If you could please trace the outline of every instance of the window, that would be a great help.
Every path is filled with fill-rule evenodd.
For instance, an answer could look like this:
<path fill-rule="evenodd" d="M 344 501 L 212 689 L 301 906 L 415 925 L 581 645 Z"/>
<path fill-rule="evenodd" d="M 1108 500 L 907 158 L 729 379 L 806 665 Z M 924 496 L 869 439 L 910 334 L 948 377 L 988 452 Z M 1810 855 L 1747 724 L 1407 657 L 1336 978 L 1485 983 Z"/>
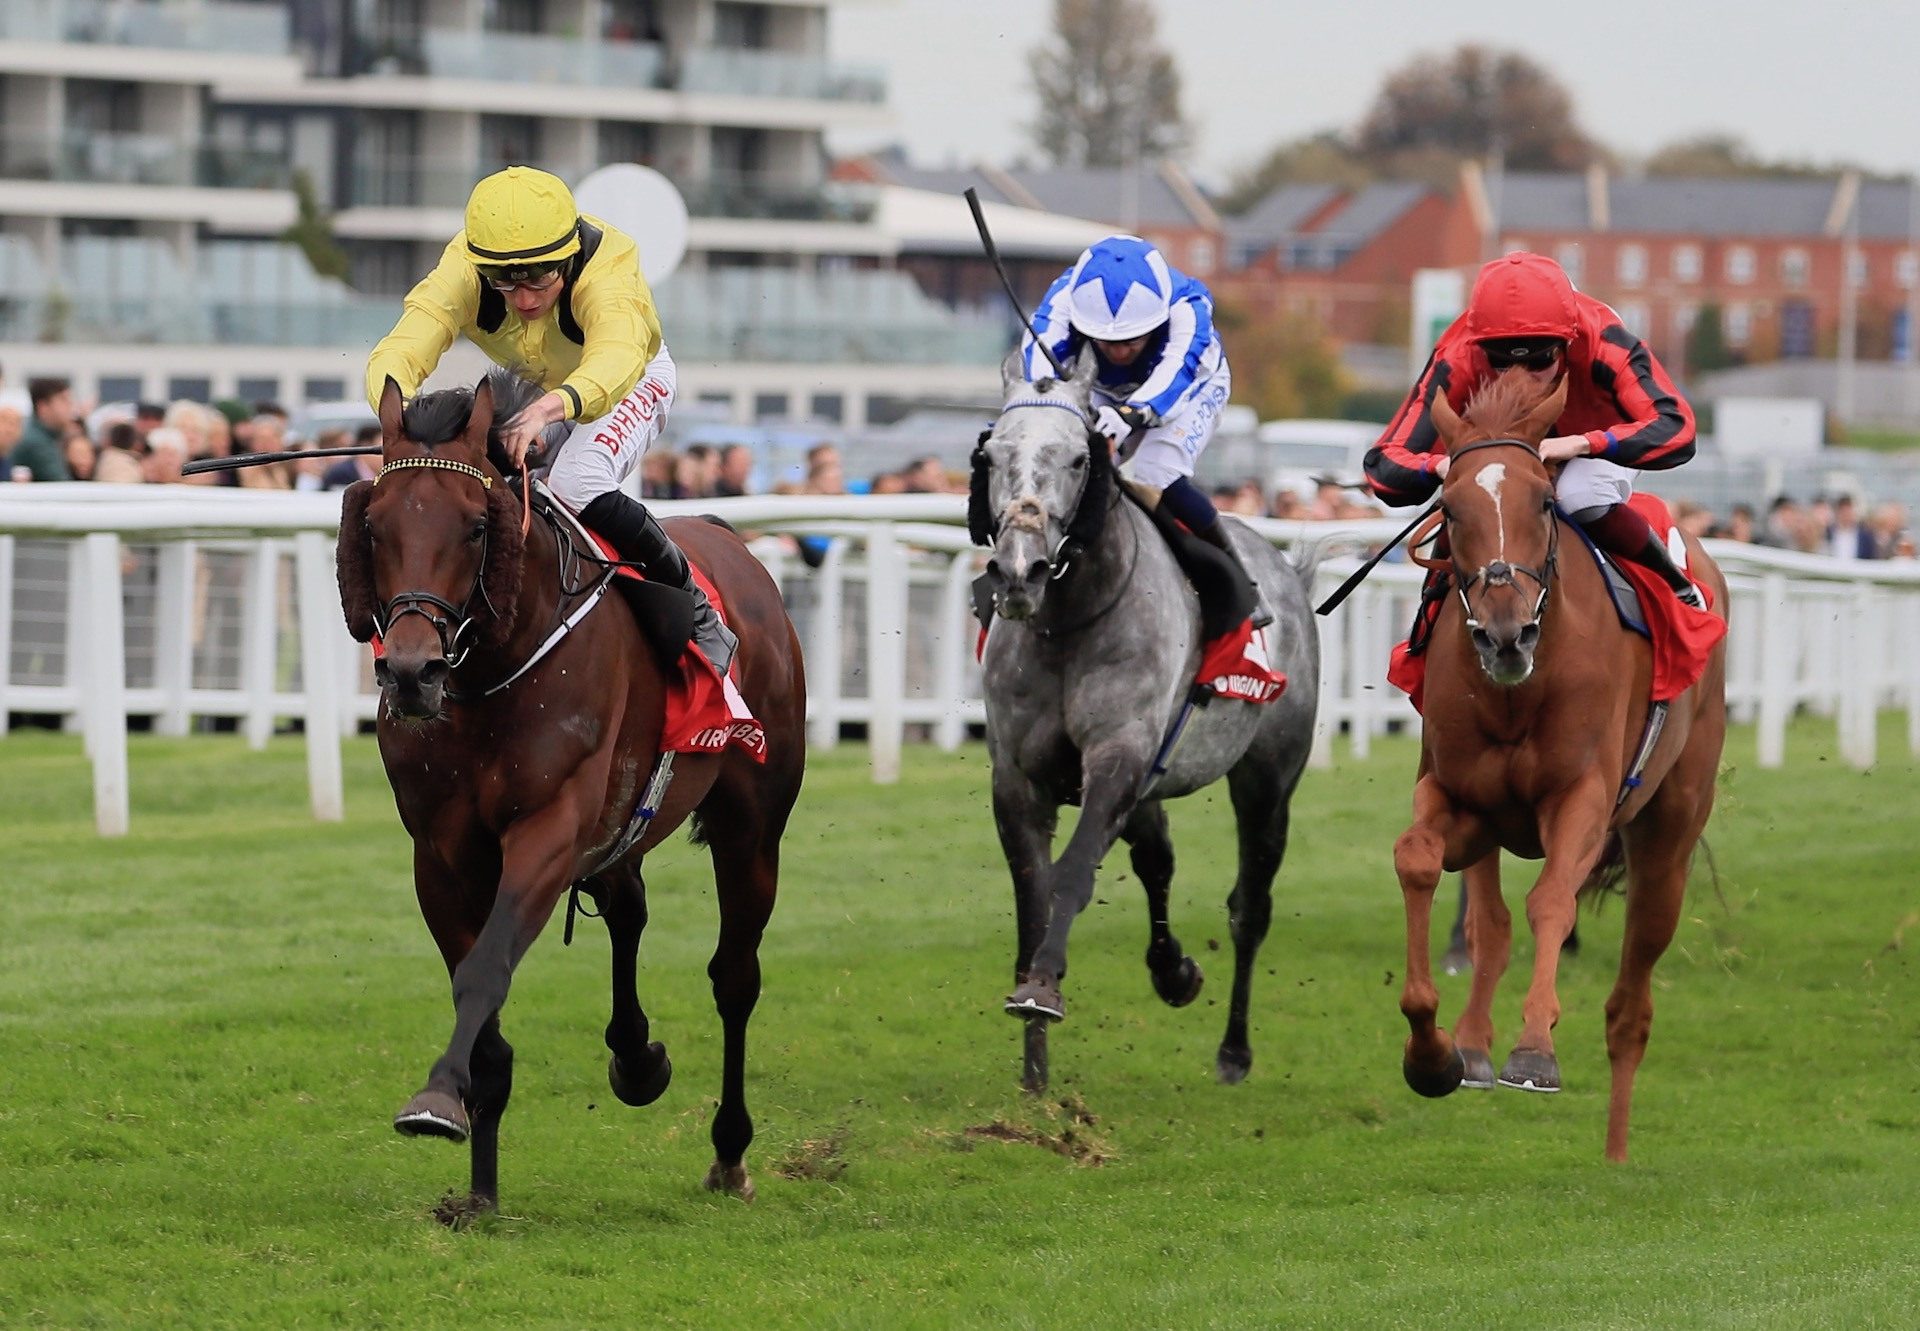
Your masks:
<path fill-rule="evenodd" d="M 303 400 L 309 403 L 320 402 L 341 402 L 347 400 L 344 380 L 337 378 L 307 378 L 303 384 Z"/>
<path fill-rule="evenodd" d="M 755 420 L 776 420 L 786 418 L 789 408 L 789 399 L 786 393 L 755 393 L 753 400 L 753 413 Z"/>
<path fill-rule="evenodd" d="M 1189 244 L 1187 266 L 1194 275 L 1205 276 L 1211 274 L 1215 264 L 1215 248 L 1211 240 L 1200 237 Z"/>
<path fill-rule="evenodd" d="M 234 396 L 250 406 L 255 403 L 274 401 L 279 395 L 280 383 L 277 377 L 241 377 L 236 382 Z"/>
<path fill-rule="evenodd" d="M 1783 284 L 1790 287 L 1801 287 L 1806 285 L 1809 279 L 1810 265 L 1809 256 L 1804 249 L 1793 247 L 1781 251 L 1779 263 L 1780 279 Z"/>
<path fill-rule="evenodd" d="M 1723 329 L 1726 342 L 1731 346 L 1744 347 L 1750 341 L 1752 333 L 1752 308 L 1747 302 L 1732 302 L 1727 305 L 1724 312 Z"/>
<path fill-rule="evenodd" d="M 143 380 L 134 376 L 102 376 L 98 382 L 97 393 L 98 400 L 103 403 L 130 401 L 139 401 L 143 391 Z"/>
<path fill-rule="evenodd" d="M 168 380 L 167 396 L 170 401 L 187 400 L 205 403 L 210 401 L 212 396 L 210 379 L 205 377 L 177 376 Z"/>
<path fill-rule="evenodd" d="M 1904 289 L 1911 290 L 1920 278 L 1920 252 L 1913 250 L 1903 250 L 1897 256 L 1895 262 L 1895 276 L 1897 284 Z"/>
<path fill-rule="evenodd" d="M 1645 283 L 1648 271 L 1648 256 L 1644 245 L 1628 244 L 1620 247 L 1616 257 L 1616 276 L 1621 285 L 1627 287 L 1637 287 Z"/>
<path fill-rule="evenodd" d="M 1684 283 L 1698 282 L 1701 278 L 1703 270 L 1702 252 L 1698 245 L 1684 244 L 1675 247 L 1671 254 L 1671 274 L 1674 280 Z"/>
<path fill-rule="evenodd" d="M 1577 242 L 1564 242 L 1555 247 L 1554 258 L 1565 271 L 1576 288 L 1583 279 L 1583 246 Z"/>
<path fill-rule="evenodd" d="M 731 0 L 719 0 L 714 6 L 714 30 L 713 43 L 716 47 L 742 49 L 762 49 L 769 45 L 769 14 L 767 5 L 755 3 L 738 3 Z"/>
<path fill-rule="evenodd" d="M 1724 268 L 1725 277 L 1729 282 L 1743 284 L 1751 283 L 1755 278 L 1757 266 L 1755 252 L 1749 245 L 1735 245 L 1728 248 L 1725 255 Z"/>
<path fill-rule="evenodd" d="M 1700 307 L 1690 302 L 1683 302 L 1674 306 L 1671 314 L 1672 344 L 1677 347 L 1683 347 L 1698 318 Z"/>
<path fill-rule="evenodd" d="M 537 117 L 516 115 L 484 114 L 480 118 L 480 147 L 479 162 L 482 172 L 490 172 L 507 166 L 539 163 L 542 157 L 541 122 Z"/>
<path fill-rule="evenodd" d="M 603 163 L 638 163 L 644 165 L 654 165 L 657 148 L 655 128 L 652 124 L 640 122 L 601 121 L 598 128 L 599 160 Z"/>
<path fill-rule="evenodd" d="M 1650 311 L 1646 302 L 1623 302 L 1616 308 L 1621 325 L 1630 333 L 1637 337 L 1645 338 L 1652 325 Z"/>
<path fill-rule="evenodd" d="M 839 422 L 844 418 L 844 396 L 838 393 L 816 393 L 811 396 L 809 405 L 811 418 Z"/>

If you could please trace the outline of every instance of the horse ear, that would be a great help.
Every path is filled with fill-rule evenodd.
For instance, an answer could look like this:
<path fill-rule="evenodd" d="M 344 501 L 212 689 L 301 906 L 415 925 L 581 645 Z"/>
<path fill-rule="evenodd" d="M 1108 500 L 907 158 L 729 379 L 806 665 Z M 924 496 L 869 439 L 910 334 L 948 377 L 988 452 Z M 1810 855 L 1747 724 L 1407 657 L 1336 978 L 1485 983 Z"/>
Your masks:
<path fill-rule="evenodd" d="M 1452 407 L 1443 388 L 1435 394 L 1429 408 L 1429 417 L 1440 436 L 1450 447 L 1461 432 L 1462 420 Z"/>
<path fill-rule="evenodd" d="M 1070 381 L 1074 385 L 1090 391 L 1098 371 L 1099 363 L 1093 347 L 1089 344 L 1082 347 L 1071 368 Z"/>
<path fill-rule="evenodd" d="M 378 409 L 378 416 L 382 431 L 383 447 L 389 449 L 401 438 L 402 418 L 404 402 L 398 382 L 390 375 L 385 378 Z"/>
<path fill-rule="evenodd" d="M 473 456 L 482 457 L 486 456 L 488 439 L 494 422 L 495 404 L 491 375 L 483 378 L 475 390 L 466 428 L 463 434 L 462 443 Z"/>
<path fill-rule="evenodd" d="M 1545 439 L 1564 411 L 1569 391 L 1569 379 L 1562 373 L 1553 392 L 1530 412 L 1524 420 L 1521 433 L 1530 440 L 1537 441 Z"/>
<path fill-rule="evenodd" d="M 1010 395 L 1015 386 L 1027 382 L 1025 368 L 1025 359 L 1022 347 L 1016 346 L 1003 361 L 1001 368 L 1003 395 Z"/>

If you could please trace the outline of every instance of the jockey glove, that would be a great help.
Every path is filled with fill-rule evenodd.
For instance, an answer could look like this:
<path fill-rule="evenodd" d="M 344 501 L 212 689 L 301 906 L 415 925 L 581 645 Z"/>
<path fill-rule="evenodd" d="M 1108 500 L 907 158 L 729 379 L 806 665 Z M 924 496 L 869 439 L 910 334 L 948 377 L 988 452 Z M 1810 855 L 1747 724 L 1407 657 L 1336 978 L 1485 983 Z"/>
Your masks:
<path fill-rule="evenodd" d="M 1121 413 L 1120 409 L 1110 406 L 1101 406 L 1096 412 L 1093 427 L 1094 431 L 1107 439 L 1117 448 L 1129 438 L 1134 428 Z"/>
<path fill-rule="evenodd" d="M 1158 413 L 1148 406 L 1129 403 L 1113 408 L 1115 414 L 1126 423 L 1130 430 L 1142 430 L 1150 428 L 1159 422 Z"/>

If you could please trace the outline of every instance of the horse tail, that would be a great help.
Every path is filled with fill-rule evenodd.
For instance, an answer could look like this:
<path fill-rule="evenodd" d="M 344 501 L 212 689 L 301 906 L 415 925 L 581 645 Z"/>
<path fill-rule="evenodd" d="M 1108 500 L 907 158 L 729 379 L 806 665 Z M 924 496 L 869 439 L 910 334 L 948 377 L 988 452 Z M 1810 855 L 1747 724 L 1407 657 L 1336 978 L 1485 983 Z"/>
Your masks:
<path fill-rule="evenodd" d="M 1305 585 L 1311 588 L 1318 567 L 1327 555 L 1331 537 L 1321 537 L 1310 540 L 1304 540 L 1293 546 L 1286 556 L 1289 563 Z"/>
<path fill-rule="evenodd" d="M 1610 833 L 1599 858 L 1585 880 L 1577 890 L 1576 900 L 1587 899 L 1596 907 L 1610 895 L 1624 895 L 1627 869 L 1623 842 L 1617 830 Z"/>

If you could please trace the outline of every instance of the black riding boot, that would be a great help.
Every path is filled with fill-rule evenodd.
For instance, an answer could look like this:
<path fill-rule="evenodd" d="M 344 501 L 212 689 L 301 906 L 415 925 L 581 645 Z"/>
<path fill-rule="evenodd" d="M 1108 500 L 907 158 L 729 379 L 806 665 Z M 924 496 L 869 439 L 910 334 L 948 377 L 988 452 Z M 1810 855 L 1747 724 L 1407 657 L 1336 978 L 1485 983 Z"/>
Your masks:
<path fill-rule="evenodd" d="M 1259 629 L 1274 623 L 1274 616 L 1265 603 L 1263 592 L 1258 581 L 1254 579 L 1238 553 L 1228 539 L 1224 524 L 1216 520 L 1211 525 L 1195 530 L 1194 534 L 1225 553 L 1233 561 L 1252 588 L 1254 603 L 1250 616 L 1252 628 Z"/>
<path fill-rule="evenodd" d="M 725 675 L 737 648 L 737 636 L 724 624 L 692 574 L 686 557 L 644 505 L 617 489 L 598 496 L 581 511 L 582 521 L 613 543 L 623 560 L 636 564 L 649 580 L 683 589 L 692 596 L 695 616 L 692 639 L 720 674 Z M 632 580 L 615 579 L 616 587 Z"/>

